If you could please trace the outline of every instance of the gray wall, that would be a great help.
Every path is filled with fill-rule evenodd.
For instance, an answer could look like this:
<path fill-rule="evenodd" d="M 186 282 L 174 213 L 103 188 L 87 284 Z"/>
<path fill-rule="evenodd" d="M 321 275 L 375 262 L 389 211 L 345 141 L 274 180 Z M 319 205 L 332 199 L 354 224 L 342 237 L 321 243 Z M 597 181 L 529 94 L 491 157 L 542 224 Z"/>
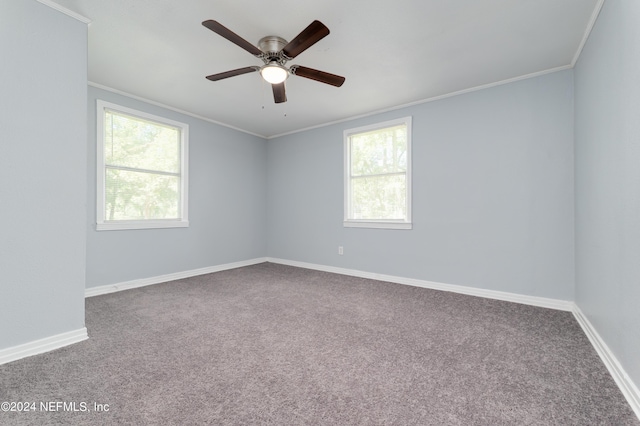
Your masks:
<path fill-rule="evenodd" d="M 0 8 L 0 170 L 0 349 L 84 328 L 85 228 L 86 214 L 86 162 L 87 26 L 33 0 L 1 0 Z"/>
<path fill-rule="evenodd" d="M 576 302 L 621 363 L 633 381 L 640 385 L 640 107 L 640 2 L 634 0 L 606 1 L 575 69 L 575 82 L 576 230 Z"/>
<path fill-rule="evenodd" d="M 281 137 L 268 141 L 268 253 L 271 257 L 411 278 L 573 301 L 574 292 L 573 107 L 572 71 L 568 70 L 330 126 Z M 343 130 L 407 115 L 413 116 L 413 230 L 343 228 Z M 344 246 L 344 256 L 338 256 L 338 245 Z"/>
<path fill-rule="evenodd" d="M 263 139 L 98 88 L 89 87 L 88 106 L 88 133 L 85 137 L 89 165 L 86 177 L 87 182 L 88 216 L 85 220 L 87 232 L 87 288 L 186 271 L 266 256 L 266 143 Z M 189 214 L 190 226 L 186 228 L 108 231 L 96 231 L 96 102 L 97 98 L 189 124 Z"/>

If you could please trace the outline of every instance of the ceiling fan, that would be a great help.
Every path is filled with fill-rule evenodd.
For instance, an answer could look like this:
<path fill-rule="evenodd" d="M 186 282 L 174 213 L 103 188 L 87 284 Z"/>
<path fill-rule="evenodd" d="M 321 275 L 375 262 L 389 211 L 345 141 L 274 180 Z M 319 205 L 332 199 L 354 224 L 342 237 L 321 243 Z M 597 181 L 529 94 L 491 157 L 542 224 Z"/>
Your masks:
<path fill-rule="evenodd" d="M 267 36 L 260 39 L 257 47 L 236 34 L 215 20 L 205 20 L 202 25 L 247 51 L 264 62 L 263 66 L 250 66 L 207 76 L 208 80 L 215 81 L 256 71 L 260 72 L 264 80 L 271 84 L 275 103 L 286 102 L 285 80 L 291 75 L 295 75 L 339 87 L 344 83 L 345 78 L 341 76 L 298 65 L 286 66 L 286 62 L 290 61 L 329 34 L 329 29 L 318 20 L 314 21 L 292 40 L 288 42 L 279 36 Z"/>

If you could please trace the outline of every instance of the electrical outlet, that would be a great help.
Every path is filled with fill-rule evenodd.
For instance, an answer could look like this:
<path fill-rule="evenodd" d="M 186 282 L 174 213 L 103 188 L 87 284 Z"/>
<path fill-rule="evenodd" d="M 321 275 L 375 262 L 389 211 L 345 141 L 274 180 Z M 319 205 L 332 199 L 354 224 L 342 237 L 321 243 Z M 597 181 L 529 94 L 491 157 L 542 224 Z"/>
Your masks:
<path fill-rule="evenodd" d="M 343 255 L 344 253 L 343 246 L 339 246 L 338 249 L 338 253 L 339 255 Z"/>

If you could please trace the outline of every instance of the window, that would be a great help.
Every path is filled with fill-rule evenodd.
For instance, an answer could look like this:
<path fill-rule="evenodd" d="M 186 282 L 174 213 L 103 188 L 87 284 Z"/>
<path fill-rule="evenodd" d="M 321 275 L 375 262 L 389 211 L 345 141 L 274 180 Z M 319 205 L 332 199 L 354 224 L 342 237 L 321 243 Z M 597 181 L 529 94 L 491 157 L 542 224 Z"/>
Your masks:
<path fill-rule="evenodd" d="M 411 174 L 410 170 L 411 136 L 411 116 L 400 119 L 344 131 L 345 159 L 345 205 L 344 226 L 350 227 L 388 228 L 397 229 L 411 229 Z"/>
<path fill-rule="evenodd" d="M 97 230 L 105 230 L 184 227 L 188 227 L 187 202 L 188 174 L 188 125 L 106 102 L 97 100 Z"/>

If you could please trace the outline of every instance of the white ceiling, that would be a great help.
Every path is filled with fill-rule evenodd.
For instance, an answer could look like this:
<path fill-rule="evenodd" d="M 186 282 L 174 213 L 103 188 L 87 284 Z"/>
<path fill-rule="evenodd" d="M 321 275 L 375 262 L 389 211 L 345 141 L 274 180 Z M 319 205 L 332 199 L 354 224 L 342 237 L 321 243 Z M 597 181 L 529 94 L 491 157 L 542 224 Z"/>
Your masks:
<path fill-rule="evenodd" d="M 89 80 L 93 84 L 110 88 L 258 135 L 270 137 L 512 79 L 573 65 L 603 0 L 329 0 L 317 1 L 283 0 L 54 0 L 58 4 L 89 19 Z M 292 75 L 286 82 L 288 102 L 274 104 L 270 86 L 255 72 L 215 82 L 205 80 L 206 75 L 263 63 L 252 55 L 201 25 L 207 19 L 214 19 L 253 44 L 265 35 L 278 35 L 289 41 L 316 18 L 324 23 L 332 32 L 286 65 L 298 64 L 344 76 L 347 81 L 339 88 Z"/>

